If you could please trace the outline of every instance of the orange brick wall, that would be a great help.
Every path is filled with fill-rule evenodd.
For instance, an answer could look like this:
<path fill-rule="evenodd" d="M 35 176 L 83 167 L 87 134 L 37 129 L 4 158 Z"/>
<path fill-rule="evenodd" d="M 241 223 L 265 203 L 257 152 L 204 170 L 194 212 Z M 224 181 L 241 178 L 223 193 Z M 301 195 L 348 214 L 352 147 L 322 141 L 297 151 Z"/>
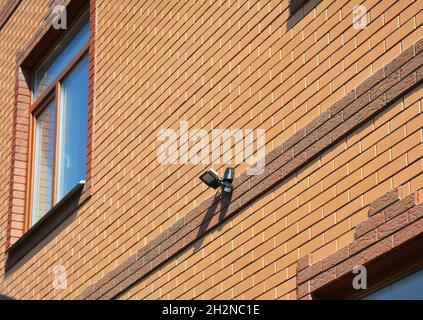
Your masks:
<path fill-rule="evenodd" d="M 281 186 L 270 192 L 248 209 L 205 238 L 199 246 L 186 251 L 125 294 L 122 298 L 143 299 L 154 299 L 197 298 L 212 299 L 295 298 L 296 282 L 295 278 L 297 259 L 312 252 L 314 263 L 344 247 L 353 240 L 356 225 L 367 219 L 368 204 L 397 186 L 402 186 L 403 196 L 419 190 L 423 193 L 423 163 L 421 159 L 423 149 L 421 124 L 423 119 L 422 110 L 423 85 L 418 90 L 397 102 L 357 133 L 350 135 Z"/>
<path fill-rule="evenodd" d="M 421 3 L 409 0 L 357 1 L 336 0 L 310 1 L 303 10 L 291 17 L 288 0 L 188 1 L 113 1 L 97 0 L 96 51 L 97 55 L 93 143 L 93 196 L 79 211 L 38 246 L 39 250 L 0 278 L 0 292 L 19 298 L 48 299 L 71 299 L 113 269 L 213 193 L 196 178 L 209 165 L 160 165 L 157 160 L 158 132 L 164 128 L 178 129 L 180 120 L 187 120 L 190 128 L 217 128 L 266 129 L 266 153 L 270 151 L 307 124 L 380 68 L 423 37 Z M 284 182 L 259 200 L 144 279 L 119 298 L 296 298 L 296 261 L 312 251 L 314 260 L 325 257 L 353 240 L 354 226 L 366 219 L 368 203 L 400 184 L 405 195 L 422 189 L 422 90 L 420 86 Z M 17 50 L 25 46 L 44 19 L 51 2 L 24 0 L 3 28 L 0 35 L 0 129 L 0 160 L 2 164 L 0 180 L 0 247 L 5 248 L 8 205 L 13 104 Z M 367 7 L 371 20 L 367 29 L 359 31 L 352 28 L 352 9 L 359 2 Z M 52 289 L 52 266 L 63 264 L 68 270 L 68 288 L 63 290 Z M 4 266 L 5 254 L 0 250 L 0 265 Z M 238 165 L 235 172 L 241 173 L 247 165 Z M 212 165 L 217 170 L 223 171 L 222 165 Z"/>

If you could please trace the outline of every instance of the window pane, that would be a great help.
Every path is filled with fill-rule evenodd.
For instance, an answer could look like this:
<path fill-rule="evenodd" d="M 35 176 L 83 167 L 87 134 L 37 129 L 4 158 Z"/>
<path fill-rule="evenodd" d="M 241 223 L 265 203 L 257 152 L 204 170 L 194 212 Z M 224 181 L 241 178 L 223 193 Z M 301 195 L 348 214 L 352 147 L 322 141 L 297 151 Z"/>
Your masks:
<path fill-rule="evenodd" d="M 32 223 L 33 225 L 45 215 L 52 206 L 52 193 L 53 175 L 54 153 L 55 121 L 55 101 L 53 100 L 50 104 L 46 106 L 42 112 L 36 117 L 35 136 L 35 147 L 34 178 L 32 206 Z"/>
<path fill-rule="evenodd" d="M 61 93 L 59 123 L 59 140 L 57 198 L 59 202 L 80 180 L 85 180 L 86 170 L 87 117 L 88 109 L 88 55 L 85 55 L 64 80 L 61 85 Z"/>
<path fill-rule="evenodd" d="M 417 272 L 391 284 L 365 297 L 364 300 L 423 300 L 423 269 Z"/>
<path fill-rule="evenodd" d="M 89 41 L 89 31 L 88 14 L 85 13 L 70 32 L 66 36 L 63 40 L 48 57 L 44 63 L 35 71 L 34 80 L 34 97 L 36 98 L 53 82 L 72 60 Z"/>

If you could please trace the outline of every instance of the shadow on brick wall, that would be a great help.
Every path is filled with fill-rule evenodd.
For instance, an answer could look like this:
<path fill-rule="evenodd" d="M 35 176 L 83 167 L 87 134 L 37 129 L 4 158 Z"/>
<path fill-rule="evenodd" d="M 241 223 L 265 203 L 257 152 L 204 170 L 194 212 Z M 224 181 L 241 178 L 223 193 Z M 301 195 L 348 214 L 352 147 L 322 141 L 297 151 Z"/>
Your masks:
<path fill-rule="evenodd" d="M 322 0 L 290 0 L 290 16 L 287 22 L 287 28 L 288 30 L 292 28 L 299 22 L 317 6 Z"/>

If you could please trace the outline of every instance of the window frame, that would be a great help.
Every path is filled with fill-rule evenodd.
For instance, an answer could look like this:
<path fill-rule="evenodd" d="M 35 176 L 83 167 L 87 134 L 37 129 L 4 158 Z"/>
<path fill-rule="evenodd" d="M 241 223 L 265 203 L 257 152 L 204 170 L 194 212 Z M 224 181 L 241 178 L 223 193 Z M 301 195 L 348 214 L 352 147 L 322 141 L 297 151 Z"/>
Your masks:
<path fill-rule="evenodd" d="M 54 140 L 54 153 L 52 183 L 52 206 L 50 210 L 60 203 L 56 198 L 57 190 L 58 146 L 58 142 L 60 115 L 61 91 L 61 83 L 66 77 L 86 55 L 89 55 L 90 41 L 85 44 L 72 59 L 64 69 L 60 73 L 43 91 L 35 100 L 34 97 L 34 75 L 36 70 L 55 49 L 55 45 L 61 43 L 72 28 L 76 26 L 78 22 L 86 13 L 87 9 L 81 11 L 81 13 L 75 20 L 75 22 L 50 48 L 39 62 L 31 69 L 30 83 L 30 97 L 29 112 L 30 116 L 29 123 L 29 143 L 27 184 L 28 188 L 27 191 L 26 212 L 24 222 L 24 234 L 34 226 L 32 223 L 33 209 L 32 203 L 33 201 L 35 165 L 35 144 L 36 116 L 44 110 L 48 103 L 55 99 L 55 107 L 56 109 L 54 123 L 55 121 Z"/>

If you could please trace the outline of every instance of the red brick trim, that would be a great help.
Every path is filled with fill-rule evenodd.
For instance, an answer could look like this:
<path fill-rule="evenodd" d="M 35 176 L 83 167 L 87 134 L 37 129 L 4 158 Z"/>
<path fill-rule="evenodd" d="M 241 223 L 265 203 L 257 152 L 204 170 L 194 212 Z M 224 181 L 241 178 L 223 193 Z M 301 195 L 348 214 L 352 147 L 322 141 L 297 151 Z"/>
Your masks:
<path fill-rule="evenodd" d="M 29 113 L 30 91 L 22 69 L 18 68 L 16 72 L 15 96 L 13 122 L 12 147 L 11 162 L 12 160 L 10 181 L 9 210 L 7 229 L 6 249 L 12 245 L 22 236 L 25 229 L 26 219 L 25 213 L 26 201 L 26 192 L 28 185 L 27 176 L 27 172 L 29 152 L 29 138 L 30 118 Z"/>
<path fill-rule="evenodd" d="M 8 0 L 0 9 L 0 30 L 1 30 L 11 16 L 15 11 L 18 6 L 21 2 L 23 0 Z"/>
<path fill-rule="evenodd" d="M 77 299 L 111 299 L 117 297 L 124 291 L 182 250 L 193 244 L 197 240 L 251 203 L 273 187 L 281 182 L 331 146 L 364 123 L 378 112 L 420 83 L 423 77 L 423 38 L 384 67 L 370 77 L 364 82 L 283 143 L 266 155 L 266 165 L 264 174 L 257 176 L 249 176 L 244 172 L 235 178 L 233 194 L 217 199 L 212 197 L 204 201 L 172 226 L 163 232 L 126 261 L 95 283 L 84 290 Z"/>
<path fill-rule="evenodd" d="M 305 256 L 298 260 L 297 271 L 297 295 L 298 299 L 329 298 L 344 298 L 365 293 L 353 290 L 351 281 L 352 271 L 355 266 L 362 265 L 377 271 L 381 279 L 373 282 L 373 287 L 377 287 L 379 281 L 383 282 L 385 279 L 380 274 L 385 272 L 394 255 L 398 255 L 403 248 L 417 238 L 420 242 L 423 238 L 423 204 L 418 204 L 418 194 L 413 194 L 401 200 L 401 190 L 397 188 L 371 203 L 368 212 L 369 218 L 356 227 L 355 240 L 348 246 L 343 248 L 321 261 L 311 264 L 311 255 Z M 407 265 L 395 267 L 397 274 L 400 267 L 407 271 L 410 264 L 423 266 L 423 257 L 419 251 L 414 261 L 407 259 L 403 260 Z M 342 289 L 335 290 L 329 286 L 340 286 L 342 282 Z M 375 262 L 379 264 L 375 269 Z M 381 258 L 385 258 L 382 263 Z"/>

